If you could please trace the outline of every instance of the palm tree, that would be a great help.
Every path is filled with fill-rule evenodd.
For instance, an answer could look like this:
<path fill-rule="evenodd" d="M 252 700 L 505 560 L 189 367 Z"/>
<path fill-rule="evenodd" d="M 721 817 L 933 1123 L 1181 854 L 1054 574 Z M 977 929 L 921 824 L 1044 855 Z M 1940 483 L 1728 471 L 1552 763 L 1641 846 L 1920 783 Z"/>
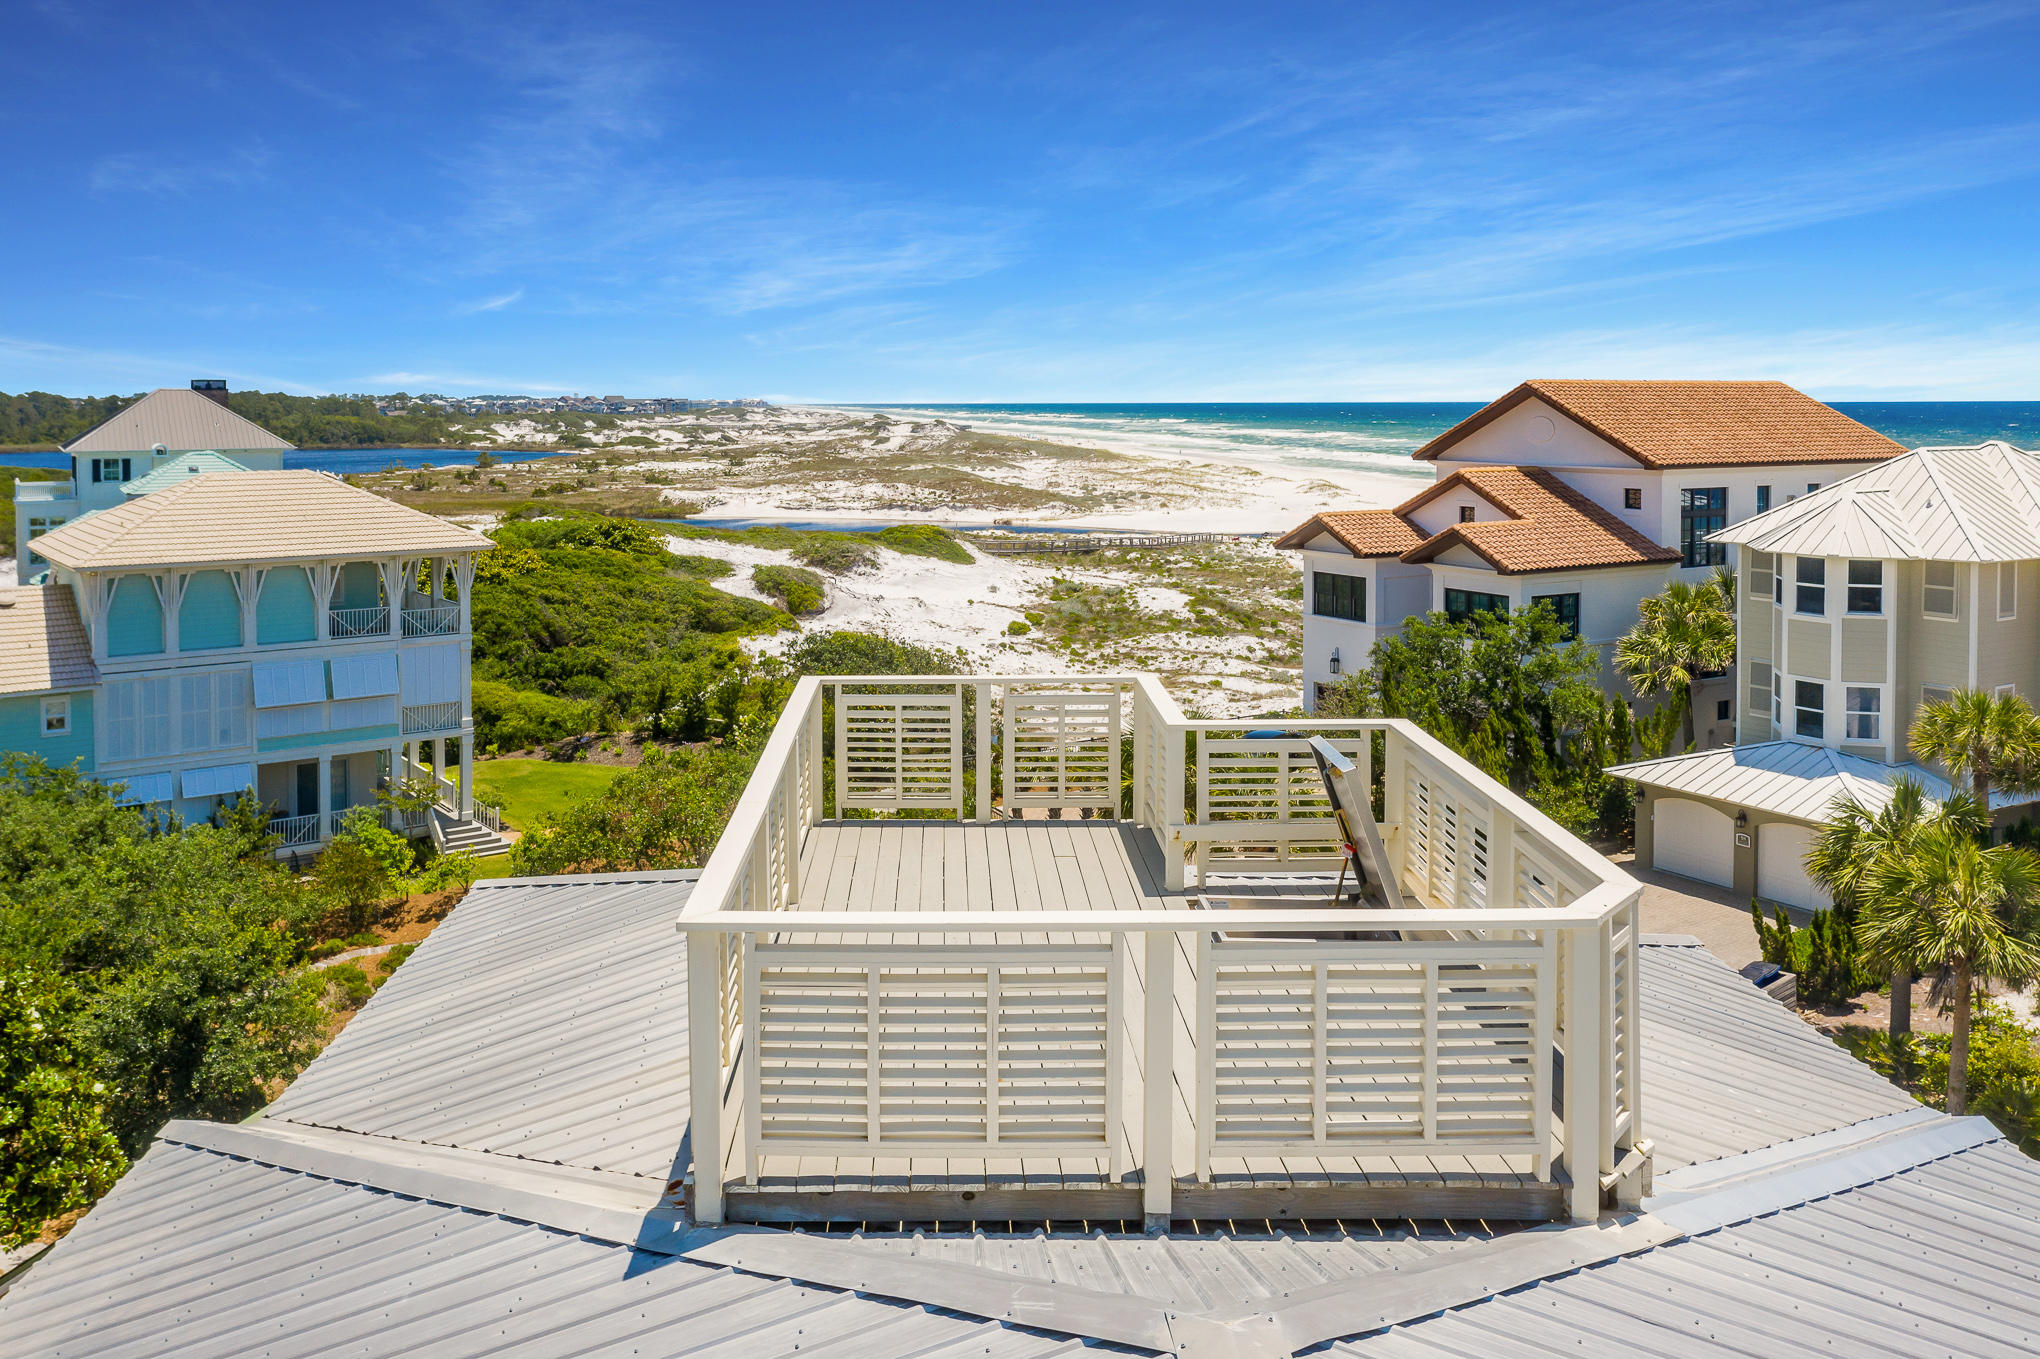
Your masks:
<path fill-rule="evenodd" d="M 1912 752 L 1923 759 L 1938 760 L 1957 776 L 1968 774 L 1976 802 L 1988 813 L 1992 789 L 2029 790 L 2040 785 L 2040 720 L 2024 699 L 2012 694 L 1998 695 L 1979 690 L 1965 689 L 1924 705 L 1916 716 L 1908 739 Z"/>
<path fill-rule="evenodd" d="M 1702 583 L 1674 582 L 1661 593 L 1639 602 L 1639 622 L 1616 643 L 1615 663 L 1640 695 L 1671 694 L 1683 705 L 1683 748 L 1691 747 L 1696 740 L 1690 688 L 1700 673 L 1724 670 L 1735 661 L 1736 623 L 1721 581 L 1712 580 Z"/>
<path fill-rule="evenodd" d="M 1866 880 L 1877 863 L 1909 852 L 1924 831 L 1936 823 L 1936 811 L 1923 786 L 1913 778 L 1901 776 L 1893 781 L 1890 801 L 1876 811 L 1856 797 L 1841 799 L 1828 808 L 1828 821 L 1816 836 L 1805 862 L 1809 874 L 1831 895 L 1835 908 L 1860 914 Z M 1889 1032 L 1896 1052 L 1898 1040 L 1911 1031 L 1910 1002 L 1914 975 L 1903 964 L 1892 970 Z M 1939 809 L 1938 818 L 1973 836 L 1986 822 L 1974 800 L 1957 794 Z"/>
<path fill-rule="evenodd" d="M 1986 847 L 1958 824 L 1940 821 L 1921 832 L 1906 851 L 1876 859 L 1862 881 L 1865 900 L 1857 935 L 1867 957 L 1890 968 L 1922 972 L 1950 969 L 1954 1011 L 1947 1086 L 1947 1112 L 1960 1115 L 1965 1109 L 1972 993 L 1978 982 L 1993 977 L 2025 978 L 2040 970 L 2040 951 L 2008 926 L 2040 896 L 2040 857 L 2013 846 Z"/>

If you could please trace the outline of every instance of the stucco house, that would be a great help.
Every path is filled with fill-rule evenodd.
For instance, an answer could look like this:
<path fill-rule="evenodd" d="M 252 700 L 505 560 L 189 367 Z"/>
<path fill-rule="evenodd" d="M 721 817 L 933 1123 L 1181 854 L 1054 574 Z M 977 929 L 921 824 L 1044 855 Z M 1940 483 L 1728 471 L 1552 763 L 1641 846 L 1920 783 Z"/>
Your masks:
<path fill-rule="evenodd" d="M 1638 602 L 1676 579 L 1702 580 L 1734 556 L 1715 531 L 1903 452 L 1902 446 L 1779 381 L 1527 381 L 1415 451 L 1414 459 L 1435 469 L 1436 483 L 1396 508 L 1318 513 L 1276 544 L 1299 553 L 1304 570 L 1303 703 L 1314 712 L 1320 690 L 1367 663 L 1376 639 L 1412 614 L 1529 607 L 1542 600 L 1602 654 L 1611 684 L 1613 643 L 1635 623 Z M 1695 718 L 1702 744 L 1726 744 L 1736 736 L 1730 680 L 1727 676 L 1698 687 Z"/>
<path fill-rule="evenodd" d="M 470 601 L 476 556 L 491 545 L 482 536 L 311 471 L 207 471 L 89 514 L 42 534 L 35 548 L 48 567 L 44 583 L 0 591 L 0 748 L 32 753 L 122 786 L 121 800 L 201 821 L 250 788 L 268 804 L 285 851 L 314 849 L 335 834 L 349 808 L 375 805 L 377 788 L 394 776 L 437 778 L 441 807 L 405 828 L 457 846 L 497 850 L 501 841 L 471 820 L 472 728 L 469 675 Z M 448 740 L 460 742 L 460 782 L 442 778 Z"/>
<path fill-rule="evenodd" d="M 73 465 L 69 481 L 21 482 L 16 487 L 17 580 L 28 583 L 47 566 L 31 545 L 39 537 L 85 514 L 117 505 L 134 496 L 160 489 L 177 476 L 201 470 L 282 470 L 284 453 L 294 448 L 289 442 L 229 409 L 225 381 L 199 378 L 187 389 L 157 388 L 64 447 Z"/>
<path fill-rule="evenodd" d="M 1829 903 L 1804 870 L 1804 855 L 1834 800 L 1848 795 L 1880 807 L 1899 774 L 1917 778 L 1936 796 L 1949 792 L 1943 773 L 1910 761 L 1907 735 L 1920 704 L 1962 688 L 2040 695 L 2040 455 L 2000 442 L 1972 446 L 1919 448 L 1713 535 L 1744 554 L 1738 616 L 1740 744 L 1732 747 L 1619 766 L 1612 770 L 1642 785 L 1637 821 L 1637 862 L 1787 904 L 1816 909 Z M 2000 824 L 2027 816 L 2035 795 L 1995 792 L 1991 804 Z"/>

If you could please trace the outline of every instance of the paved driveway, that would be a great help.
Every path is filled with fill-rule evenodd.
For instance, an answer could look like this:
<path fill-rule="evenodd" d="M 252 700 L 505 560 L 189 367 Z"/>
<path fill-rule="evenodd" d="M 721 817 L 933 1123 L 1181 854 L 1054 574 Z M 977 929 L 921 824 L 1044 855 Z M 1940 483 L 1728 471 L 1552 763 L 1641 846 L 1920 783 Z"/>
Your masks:
<path fill-rule="evenodd" d="M 1636 865 L 1632 851 L 1609 856 L 1611 861 L 1643 883 L 1642 926 L 1644 933 L 1689 935 L 1699 938 L 1711 953 L 1736 969 L 1761 957 L 1749 913 L 1750 902 L 1726 889 Z M 1811 917 L 1804 911 L 1790 911 L 1794 924 L 1805 925 Z"/>

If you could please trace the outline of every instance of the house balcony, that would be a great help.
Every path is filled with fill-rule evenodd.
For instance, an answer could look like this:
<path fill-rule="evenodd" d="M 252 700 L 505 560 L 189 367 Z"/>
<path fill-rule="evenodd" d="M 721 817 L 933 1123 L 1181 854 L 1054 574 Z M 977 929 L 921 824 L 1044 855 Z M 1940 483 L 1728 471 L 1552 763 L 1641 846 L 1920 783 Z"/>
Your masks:
<path fill-rule="evenodd" d="M 385 604 L 371 607 L 335 608 L 328 610 L 328 637 L 333 640 L 343 640 L 360 637 L 386 637 L 389 632 L 390 610 Z"/>
<path fill-rule="evenodd" d="M 436 606 L 406 607 L 402 610 L 401 623 L 402 635 L 407 638 L 454 635 L 460 631 L 460 611 L 458 605 L 440 605 Z"/>
<path fill-rule="evenodd" d="M 1152 675 L 1081 677 L 805 678 L 797 687 L 678 922 L 688 947 L 694 1162 L 687 1189 L 697 1221 L 798 1221 L 1295 1219 L 1369 1217 L 1591 1218 L 1608 1190 L 1633 1203 L 1646 1169 L 1636 1048 L 1637 883 L 1418 728 L 1398 720 L 1305 720 L 1273 735 L 1185 717 Z M 1310 736 L 1326 737 L 1354 764 L 1348 785 L 1371 790 L 1386 879 L 1357 902 Z"/>

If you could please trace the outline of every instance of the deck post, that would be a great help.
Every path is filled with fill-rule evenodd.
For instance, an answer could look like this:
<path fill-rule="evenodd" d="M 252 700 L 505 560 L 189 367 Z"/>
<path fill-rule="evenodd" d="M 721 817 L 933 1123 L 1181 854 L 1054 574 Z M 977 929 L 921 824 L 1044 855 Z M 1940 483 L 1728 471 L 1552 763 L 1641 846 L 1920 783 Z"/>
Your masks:
<path fill-rule="evenodd" d="M 1153 930 L 1146 933 L 1145 974 L 1143 1128 L 1142 1156 L 1144 1228 L 1150 1232 L 1166 1232 L 1172 1219 L 1174 1059 L 1174 986 L 1176 935 L 1170 930 Z"/>
<path fill-rule="evenodd" d="M 1591 925 L 1566 932 L 1567 975 L 1565 1028 L 1564 1161 L 1570 1178 L 1569 1207 L 1573 1221 L 1592 1221 L 1598 1217 L 1600 1205 L 1600 1176 L 1609 1138 L 1604 1124 L 1603 1051 L 1606 1041 L 1603 995 L 1607 982 L 1607 938 L 1604 925 Z"/>
<path fill-rule="evenodd" d="M 722 1147 L 722 1080 L 719 1011 L 720 977 L 718 963 L 720 935 L 704 929 L 686 935 L 689 1022 L 688 1027 L 690 1101 L 689 1140 L 694 1181 L 694 1218 L 700 1224 L 715 1225 L 723 1222 Z"/>
<path fill-rule="evenodd" d="M 992 726 L 991 684 L 979 681 L 974 687 L 976 724 L 975 739 L 975 788 L 974 819 L 979 822 L 993 821 Z"/>

